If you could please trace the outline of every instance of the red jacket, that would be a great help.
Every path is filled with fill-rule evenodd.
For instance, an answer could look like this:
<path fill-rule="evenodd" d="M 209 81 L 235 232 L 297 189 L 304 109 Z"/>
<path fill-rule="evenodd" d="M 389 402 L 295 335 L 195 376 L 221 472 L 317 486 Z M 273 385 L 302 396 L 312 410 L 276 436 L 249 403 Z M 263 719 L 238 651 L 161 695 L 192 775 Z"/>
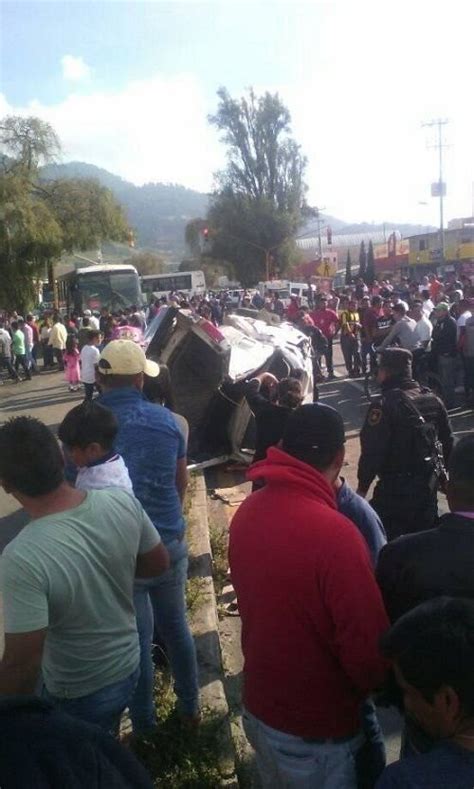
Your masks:
<path fill-rule="evenodd" d="M 335 738 L 355 734 L 360 727 L 359 712 L 361 701 L 382 682 L 387 667 L 378 650 L 378 639 L 389 625 L 365 543 L 354 525 L 337 511 L 335 495 L 330 485 L 320 473 L 277 448 L 269 448 L 266 458 L 253 466 L 248 476 L 253 480 L 263 476 L 268 484 L 248 498 L 240 507 L 231 524 L 229 553 L 232 578 L 237 595 L 242 624 L 242 647 L 245 658 L 243 703 L 253 715 L 275 729 L 306 738 Z"/>

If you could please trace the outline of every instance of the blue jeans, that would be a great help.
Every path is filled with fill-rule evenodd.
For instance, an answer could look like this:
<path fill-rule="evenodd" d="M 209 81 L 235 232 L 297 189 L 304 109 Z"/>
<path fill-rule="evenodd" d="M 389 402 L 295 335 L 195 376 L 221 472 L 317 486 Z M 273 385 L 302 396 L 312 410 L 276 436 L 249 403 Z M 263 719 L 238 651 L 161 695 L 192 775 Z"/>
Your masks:
<path fill-rule="evenodd" d="M 269 727 L 246 710 L 243 712 L 243 725 L 248 740 L 256 752 L 256 761 L 263 789 L 340 789 L 357 789 L 356 756 L 364 741 L 363 733 L 340 743 L 329 740 L 325 742 L 308 742 L 302 738 L 279 731 Z"/>
<path fill-rule="evenodd" d="M 195 717 L 199 711 L 198 672 L 195 645 L 187 622 L 185 593 L 188 565 L 188 554 L 186 542 L 175 540 L 167 544 L 171 564 L 170 568 L 159 577 L 135 582 L 134 600 L 141 651 L 140 676 L 130 707 L 130 712 L 134 733 L 143 733 L 156 725 L 156 715 L 153 694 L 154 666 L 152 656 L 152 643 L 154 622 L 166 647 L 174 680 L 179 709 L 182 714 Z"/>
<path fill-rule="evenodd" d="M 139 667 L 133 673 L 124 679 L 103 688 L 86 696 L 75 698 L 60 698 L 49 693 L 45 687 L 42 696 L 49 701 L 55 708 L 70 715 L 99 726 L 103 729 L 113 734 L 118 732 L 121 716 L 124 710 L 129 704 L 139 677 Z"/>

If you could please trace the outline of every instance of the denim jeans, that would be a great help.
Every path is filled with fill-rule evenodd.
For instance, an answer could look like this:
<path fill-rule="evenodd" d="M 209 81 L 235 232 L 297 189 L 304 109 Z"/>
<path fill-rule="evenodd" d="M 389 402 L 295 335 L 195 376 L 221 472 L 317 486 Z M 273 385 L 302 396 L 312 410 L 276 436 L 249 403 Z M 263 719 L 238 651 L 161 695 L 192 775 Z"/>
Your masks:
<path fill-rule="evenodd" d="M 344 742 L 339 743 L 329 740 L 323 743 L 309 742 L 299 737 L 276 730 L 263 723 L 246 710 L 243 712 L 243 725 L 248 740 L 256 752 L 256 761 L 263 789 L 330 789 L 357 789 L 356 756 L 364 741 L 364 737 L 362 733 Z"/>
<path fill-rule="evenodd" d="M 156 725 L 156 716 L 153 693 L 154 666 L 152 656 L 152 643 L 154 622 L 166 647 L 174 680 L 179 710 L 183 715 L 194 716 L 199 712 L 198 672 L 195 645 L 187 621 L 185 592 L 188 564 L 187 542 L 175 540 L 166 545 L 169 553 L 171 565 L 169 569 L 159 577 L 135 582 L 134 599 L 141 652 L 140 677 L 130 707 L 130 712 L 134 733 L 143 733 Z"/>
<path fill-rule="evenodd" d="M 61 698 L 50 694 L 45 687 L 42 694 L 55 708 L 72 716 L 77 717 L 87 722 L 92 723 L 113 734 L 118 732 L 121 716 L 124 710 L 129 704 L 139 677 L 139 667 L 133 673 L 124 679 L 103 688 L 89 695 L 77 698 Z"/>

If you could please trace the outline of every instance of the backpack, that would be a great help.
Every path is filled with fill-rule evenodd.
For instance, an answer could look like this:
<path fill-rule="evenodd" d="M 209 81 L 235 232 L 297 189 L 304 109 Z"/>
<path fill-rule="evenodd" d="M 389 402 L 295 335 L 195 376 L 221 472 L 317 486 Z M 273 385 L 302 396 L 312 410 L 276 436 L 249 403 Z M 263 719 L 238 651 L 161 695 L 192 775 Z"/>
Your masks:
<path fill-rule="evenodd" d="M 447 478 L 442 447 L 435 425 L 426 421 L 419 410 L 415 405 L 410 397 L 400 390 L 400 397 L 399 402 L 404 409 L 414 431 L 414 444 L 416 456 L 420 463 L 420 468 L 425 471 L 430 480 L 430 487 L 433 489 L 438 486 L 440 482 L 445 482 Z"/>

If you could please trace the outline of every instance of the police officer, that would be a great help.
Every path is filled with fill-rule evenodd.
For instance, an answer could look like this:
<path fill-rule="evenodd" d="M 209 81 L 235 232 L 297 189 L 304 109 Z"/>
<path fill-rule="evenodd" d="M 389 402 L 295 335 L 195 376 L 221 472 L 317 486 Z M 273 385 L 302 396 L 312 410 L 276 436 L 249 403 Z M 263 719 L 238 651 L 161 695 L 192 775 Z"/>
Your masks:
<path fill-rule="evenodd" d="M 358 472 L 359 494 L 365 497 L 373 480 L 378 477 L 371 504 L 380 516 L 389 540 L 406 533 L 432 528 L 437 520 L 437 494 L 441 480 L 443 464 L 447 462 L 453 443 L 453 437 L 446 409 L 440 399 L 429 390 L 420 386 L 412 377 L 412 352 L 401 348 L 390 348 L 382 351 L 377 379 L 382 389 L 382 397 L 370 406 L 360 435 L 361 449 Z"/>

